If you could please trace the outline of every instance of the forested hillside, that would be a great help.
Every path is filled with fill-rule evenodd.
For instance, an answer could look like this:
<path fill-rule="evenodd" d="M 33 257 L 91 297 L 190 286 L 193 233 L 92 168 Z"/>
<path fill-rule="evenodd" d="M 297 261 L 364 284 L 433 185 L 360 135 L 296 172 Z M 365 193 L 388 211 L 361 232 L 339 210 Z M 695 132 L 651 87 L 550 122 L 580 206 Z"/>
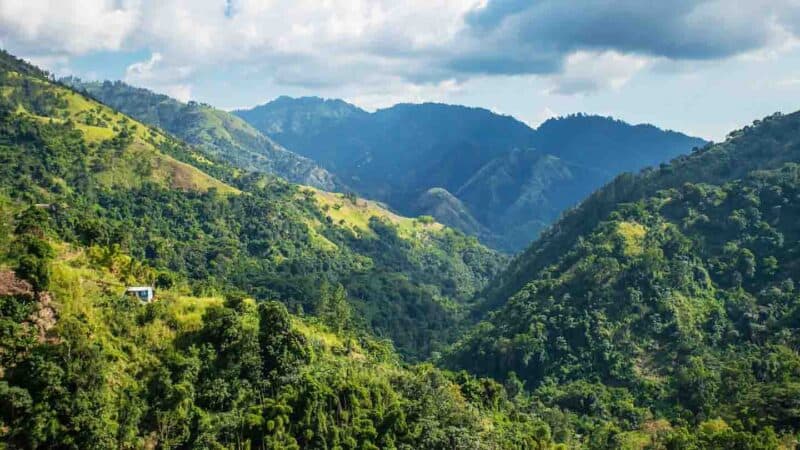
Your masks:
<path fill-rule="evenodd" d="M 391 342 L 373 336 L 390 336 L 407 358 L 425 355 L 450 333 L 466 299 L 495 273 L 502 259 L 475 242 L 426 218 L 412 220 L 391 214 L 373 202 L 298 186 L 258 174 L 245 174 L 54 82 L 43 72 L 3 52 L 0 58 L 0 448 L 257 448 L 274 449 L 551 448 L 550 428 L 496 382 L 402 363 Z M 158 301 L 145 306 L 122 293 L 131 284 L 155 284 Z"/>
<path fill-rule="evenodd" d="M 685 182 L 719 184 L 741 178 L 755 170 L 765 170 L 778 168 L 788 162 L 800 162 L 800 136 L 797 132 L 800 125 L 800 112 L 788 115 L 776 114 L 761 120 L 754 121 L 752 125 L 730 133 L 726 142 L 695 149 L 690 155 L 681 156 L 656 168 L 646 170 L 640 174 L 624 174 L 617 177 L 610 183 L 590 195 L 575 208 L 570 210 L 539 239 L 526 249 L 492 286 L 486 296 L 491 304 L 503 301 L 523 286 L 531 276 L 550 264 L 559 256 L 568 250 L 580 236 L 589 232 L 621 203 L 636 201 L 650 196 L 663 189 L 682 186 Z"/>
<path fill-rule="evenodd" d="M 623 171 L 635 171 L 667 160 L 705 144 L 703 140 L 647 125 L 632 125 L 605 117 L 576 115 L 550 120 L 535 130 L 512 117 L 499 115 L 485 109 L 443 104 L 401 104 L 369 113 L 339 100 L 282 97 L 264 105 L 234 112 L 263 132 L 294 151 L 317 161 L 362 195 L 383 201 L 403 213 L 413 215 L 429 214 L 446 224 L 478 237 L 492 247 L 511 252 L 522 250 L 562 212 Z M 453 198 L 463 206 L 454 206 Z"/>
<path fill-rule="evenodd" d="M 10 57 L 5 56 L 2 77 L 3 101 L 1 187 L 17 209 L 33 203 L 50 205 L 57 235 L 68 242 L 96 248 L 111 255 L 121 251 L 158 272 L 146 280 L 162 287 L 184 282 L 197 295 L 239 290 L 260 300 L 281 299 L 292 310 L 315 312 L 322 287 L 342 285 L 355 312 L 348 321 L 384 337 L 391 337 L 400 351 L 410 358 L 424 357 L 455 333 L 455 321 L 465 313 L 465 304 L 499 269 L 504 259 L 471 239 L 429 220 L 405 219 L 355 197 L 303 188 L 272 177 L 240 171 L 204 155 L 178 141 L 46 79 L 40 74 L 23 74 L 34 68 L 10 66 Z"/>
<path fill-rule="evenodd" d="M 159 128 L 192 145 L 207 154 L 249 171 L 253 170 L 277 175 L 291 182 L 313 186 L 328 190 L 344 190 L 332 175 L 312 161 L 285 149 L 233 114 L 196 102 L 185 103 L 145 89 L 132 87 L 122 82 L 88 82 L 68 76 L 61 81 L 68 85 L 145 124 Z"/>
<path fill-rule="evenodd" d="M 255 302 L 235 294 L 196 297 L 183 286 L 160 287 L 157 302 L 144 306 L 136 299 L 121 295 L 126 283 L 153 269 L 126 255 L 60 242 L 46 211 L 32 206 L 11 218 L 5 198 L 1 227 L 12 230 L 10 246 L 2 246 L 1 261 L 17 270 L 0 269 L 0 443 L 3 448 L 186 448 L 341 449 L 386 448 L 407 449 L 552 448 L 548 426 L 528 412 L 523 402 L 512 397 L 496 382 L 440 371 L 429 365 L 403 366 L 389 343 L 378 341 L 361 332 L 343 329 L 326 314 L 305 319 L 290 315 L 284 305 L 275 301 Z"/>
<path fill-rule="evenodd" d="M 800 429 L 800 294 L 796 287 L 800 267 L 800 114 L 775 115 L 730 135 L 726 142 L 708 147 L 639 176 L 622 176 L 596 193 L 558 223 L 514 262 L 492 291 L 486 309 L 496 308 L 443 357 L 446 364 L 498 379 L 520 379 L 544 405 L 565 409 L 569 421 L 595 445 L 612 447 L 633 436 L 651 443 L 654 426 L 667 439 L 668 448 L 771 448 L 775 434 L 795 437 Z M 727 438 L 709 442 L 691 432 L 691 428 L 726 430 Z"/>
<path fill-rule="evenodd" d="M 800 226 L 800 113 L 772 116 L 656 169 L 618 177 L 570 211 L 513 262 L 427 215 L 409 219 L 389 211 L 382 203 L 287 182 L 275 176 L 235 167 L 201 139 L 196 148 L 53 80 L 49 74 L 2 51 L 0 55 L 0 448 L 463 449 L 793 449 L 800 430 Z M 570 176 L 600 174 L 610 166 L 586 169 L 550 153 L 511 148 L 471 173 L 458 197 L 434 186 L 415 199 L 417 206 L 480 233 L 492 217 L 475 215 L 468 203 L 547 209 L 550 189 Z M 334 101 L 324 106 L 324 120 L 308 122 L 298 115 L 289 130 L 337 122 L 356 112 Z M 122 293 L 131 285 L 155 286 L 157 300 L 146 305 Z M 607 121 L 577 115 L 600 135 L 610 134 Z M 575 152 L 587 143 L 577 138 L 564 151 Z"/>

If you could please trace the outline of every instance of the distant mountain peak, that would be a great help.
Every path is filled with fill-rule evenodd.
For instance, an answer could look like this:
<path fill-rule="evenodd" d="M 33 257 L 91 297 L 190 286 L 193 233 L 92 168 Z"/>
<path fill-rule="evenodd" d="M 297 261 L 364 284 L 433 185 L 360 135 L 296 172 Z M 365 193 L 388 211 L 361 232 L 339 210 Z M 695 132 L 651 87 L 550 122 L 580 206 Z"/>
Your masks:
<path fill-rule="evenodd" d="M 358 111 L 366 113 L 367 112 L 357 106 L 340 99 L 334 98 L 325 98 L 317 96 L 304 96 L 296 97 L 285 95 L 281 95 L 275 99 L 248 109 L 239 109 L 234 111 L 236 114 L 254 110 L 275 108 L 278 107 L 322 107 Z"/>

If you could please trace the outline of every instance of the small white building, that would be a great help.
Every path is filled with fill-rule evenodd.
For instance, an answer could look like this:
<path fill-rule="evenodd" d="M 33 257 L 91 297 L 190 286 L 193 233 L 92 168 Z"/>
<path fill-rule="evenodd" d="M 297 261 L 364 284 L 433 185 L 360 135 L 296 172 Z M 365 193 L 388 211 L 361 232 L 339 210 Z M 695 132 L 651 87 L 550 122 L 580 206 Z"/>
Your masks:
<path fill-rule="evenodd" d="M 153 287 L 147 286 L 133 286 L 127 288 L 125 292 L 126 295 L 134 296 L 138 299 L 143 303 L 151 303 L 154 299 L 154 291 Z"/>

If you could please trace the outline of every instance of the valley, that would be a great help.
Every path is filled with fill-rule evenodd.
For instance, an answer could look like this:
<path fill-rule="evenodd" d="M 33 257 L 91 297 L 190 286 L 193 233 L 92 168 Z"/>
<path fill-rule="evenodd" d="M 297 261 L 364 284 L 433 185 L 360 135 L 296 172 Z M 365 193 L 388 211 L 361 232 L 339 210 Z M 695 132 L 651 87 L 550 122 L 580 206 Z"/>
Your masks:
<path fill-rule="evenodd" d="M 536 128 L 484 109 L 434 103 L 404 104 L 369 112 L 340 100 L 283 97 L 253 109 L 229 113 L 206 104 L 180 101 L 123 83 L 61 79 L 5 51 L 0 54 L 0 448 L 521 449 L 795 449 L 800 425 L 800 291 L 795 287 L 800 269 L 800 113 L 770 115 L 713 143 L 676 132 L 583 113 L 548 120 Z M 147 303 L 124 293 L 131 285 L 153 289 L 155 300 Z"/>

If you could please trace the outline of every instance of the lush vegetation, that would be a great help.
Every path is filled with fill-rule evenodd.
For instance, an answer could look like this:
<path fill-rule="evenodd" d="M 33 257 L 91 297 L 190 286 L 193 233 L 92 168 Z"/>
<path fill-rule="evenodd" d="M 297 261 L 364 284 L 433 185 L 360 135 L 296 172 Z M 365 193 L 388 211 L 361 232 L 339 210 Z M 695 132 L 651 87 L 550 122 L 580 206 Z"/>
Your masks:
<path fill-rule="evenodd" d="M 607 185 L 593 193 L 576 207 L 566 212 L 563 217 L 545 232 L 542 237 L 531 244 L 498 279 L 494 281 L 485 295 L 488 308 L 503 302 L 520 289 L 538 272 L 569 250 L 578 238 L 589 233 L 603 220 L 622 203 L 634 202 L 656 194 L 660 190 L 682 186 L 686 182 L 697 183 L 720 184 L 742 178 L 757 170 L 776 169 L 788 162 L 800 162 L 800 135 L 796 132 L 800 126 L 800 112 L 788 115 L 776 114 L 761 120 L 754 121 L 752 125 L 730 133 L 729 138 L 724 142 L 695 149 L 691 154 L 681 156 L 656 168 L 649 168 L 636 175 L 628 173 L 620 175 Z"/>
<path fill-rule="evenodd" d="M 344 285 L 354 312 L 351 326 L 371 330 L 378 336 L 392 338 L 399 351 L 413 359 L 427 356 L 456 332 L 456 322 L 465 312 L 465 302 L 496 273 L 504 259 L 467 237 L 439 225 L 399 217 L 374 204 L 353 197 L 305 189 L 271 177 L 243 172 L 198 153 L 178 141 L 40 76 L 23 75 L 22 69 L 0 72 L 0 85 L 4 91 L 0 131 L 0 185 L 17 209 L 34 203 L 49 205 L 55 229 L 61 240 L 97 249 L 110 257 L 123 252 L 156 271 L 139 282 L 155 283 L 158 288 L 184 284 L 200 296 L 237 290 L 261 300 L 278 299 L 292 310 L 313 313 L 321 284 Z"/>
<path fill-rule="evenodd" d="M 429 365 L 403 367 L 389 344 L 352 332 L 331 333 L 334 322 L 338 327 L 337 292 L 330 292 L 321 318 L 302 320 L 289 314 L 285 306 L 273 301 L 257 303 L 232 294 L 225 298 L 187 296 L 178 289 L 160 289 L 158 301 L 145 306 L 121 293 L 132 258 L 119 254 L 110 259 L 101 253 L 58 242 L 46 211 L 31 207 L 15 217 L 12 250 L 0 255 L 29 281 L 17 279 L 12 272 L 0 272 L 0 369 L 0 448 L 59 448 L 92 449 L 123 448 L 402 449 L 551 448 L 548 426 L 530 414 L 496 382 L 440 371 Z"/>
<path fill-rule="evenodd" d="M 790 443 L 800 430 L 800 340 L 800 294 L 795 286 L 800 269 L 800 166 L 785 161 L 797 160 L 797 116 L 775 116 L 731 136 L 729 140 L 632 179 L 626 176 L 598 192 L 513 263 L 504 279 L 527 278 L 522 287 L 447 353 L 445 363 L 499 379 L 520 379 L 545 406 L 560 408 L 589 446 L 618 446 L 635 438 L 653 444 L 665 439 L 669 448 L 773 448 L 781 434 Z M 710 427 L 725 431 L 727 437 L 706 441 L 702 434 Z M 622 196 L 631 201 L 613 206 L 608 199 Z M 604 215 L 597 213 L 602 206 L 613 210 Z M 636 194 L 654 191 L 636 201 Z M 637 188 L 619 189 L 622 182 Z"/>
<path fill-rule="evenodd" d="M 509 116 L 498 115 L 484 109 L 440 104 L 402 104 L 370 113 L 339 100 L 326 100 L 310 97 L 296 99 L 281 97 L 267 104 L 234 113 L 291 150 L 314 159 L 364 196 L 384 201 L 406 215 L 433 215 L 437 220 L 480 238 L 486 245 L 513 253 L 524 248 L 566 208 L 571 207 L 618 173 L 638 170 L 667 160 L 706 143 L 701 140 L 647 125 L 634 126 L 605 117 L 578 115 L 550 120 L 535 130 Z"/>
<path fill-rule="evenodd" d="M 0 448 L 525 449 L 575 448 L 674 449 L 795 449 L 800 428 L 800 289 L 795 285 L 800 268 L 800 115 L 774 116 L 655 170 L 620 177 L 570 212 L 501 273 L 503 257 L 426 216 L 413 219 L 390 213 L 380 203 L 297 185 L 231 166 L 207 149 L 198 150 L 53 81 L 48 74 L 5 53 L 0 54 Z M 557 158 L 512 151 L 510 159 L 491 165 L 499 174 L 526 162 L 536 162 L 530 174 L 558 169 Z M 122 293 L 131 284 L 154 284 L 158 301 L 144 305 Z M 435 190 L 429 194 L 447 201 L 446 213 L 465 218 L 461 200 Z M 465 331 L 471 318 L 481 322 Z"/>

